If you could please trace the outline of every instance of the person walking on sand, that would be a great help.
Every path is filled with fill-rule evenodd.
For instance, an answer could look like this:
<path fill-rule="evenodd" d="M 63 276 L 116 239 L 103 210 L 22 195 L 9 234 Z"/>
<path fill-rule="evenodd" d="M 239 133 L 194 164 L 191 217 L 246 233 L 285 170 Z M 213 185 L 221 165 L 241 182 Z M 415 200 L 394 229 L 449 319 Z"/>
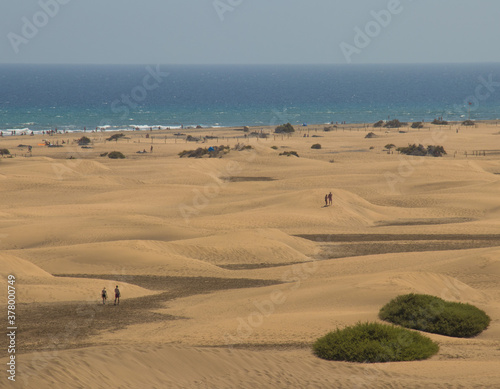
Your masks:
<path fill-rule="evenodd" d="M 325 195 L 325 207 L 328 206 L 328 195 Z"/>
<path fill-rule="evenodd" d="M 332 205 L 333 196 L 331 192 L 328 194 L 328 201 L 329 205 Z"/>
<path fill-rule="evenodd" d="M 117 285 L 114 291 L 115 291 L 115 298 L 114 305 L 119 305 L 120 299 L 120 291 L 118 287 L 118 285 Z"/>
<path fill-rule="evenodd" d="M 104 287 L 101 293 L 103 303 L 104 305 L 107 299 L 107 292 L 105 287 Z"/>

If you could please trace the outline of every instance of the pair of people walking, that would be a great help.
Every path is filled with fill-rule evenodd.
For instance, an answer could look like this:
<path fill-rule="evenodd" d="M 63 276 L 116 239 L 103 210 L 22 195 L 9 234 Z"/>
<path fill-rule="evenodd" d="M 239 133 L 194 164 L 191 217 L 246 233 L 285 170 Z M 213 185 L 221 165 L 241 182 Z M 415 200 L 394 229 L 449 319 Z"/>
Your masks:
<path fill-rule="evenodd" d="M 115 292 L 115 296 L 114 305 L 119 305 L 120 298 L 121 294 L 118 285 L 117 285 L 114 291 Z M 105 304 L 107 299 L 107 291 L 105 287 L 104 287 L 101 293 L 103 304 Z"/>
<path fill-rule="evenodd" d="M 333 201 L 333 196 L 331 192 L 330 193 L 325 195 L 325 207 L 329 205 L 332 205 Z"/>

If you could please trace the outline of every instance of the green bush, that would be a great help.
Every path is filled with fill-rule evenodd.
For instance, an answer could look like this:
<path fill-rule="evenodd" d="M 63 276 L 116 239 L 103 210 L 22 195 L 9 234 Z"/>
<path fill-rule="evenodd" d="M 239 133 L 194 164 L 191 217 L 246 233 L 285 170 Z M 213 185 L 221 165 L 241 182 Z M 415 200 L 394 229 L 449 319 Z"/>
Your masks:
<path fill-rule="evenodd" d="M 313 144 L 311 147 L 311 149 L 320 149 L 322 148 L 321 145 L 322 144 Z"/>
<path fill-rule="evenodd" d="M 230 149 L 229 146 L 225 146 L 221 145 L 222 146 L 216 146 L 208 148 L 198 148 L 194 150 L 184 150 L 178 154 L 181 158 L 185 157 L 192 158 L 201 158 L 205 156 L 212 158 L 218 157 L 224 154 L 229 153 Z"/>
<path fill-rule="evenodd" d="M 465 126 L 473 126 L 475 125 L 474 121 L 470 120 L 464 120 L 466 121 L 462 122 L 462 125 Z"/>
<path fill-rule="evenodd" d="M 420 144 L 417 146 L 416 144 L 412 144 L 407 147 L 400 147 L 395 150 L 401 153 L 401 154 L 417 156 L 429 156 L 440 157 L 443 155 L 447 154 L 443 147 L 443 146 L 434 145 L 430 145 L 426 148 Z"/>
<path fill-rule="evenodd" d="M 125 157 L 121 152 L 117 151 L 113 151 L 108 154 L 108 156 L 109 158 L 114 159 L 124 159 Z"/>
<path fill-rule="evenodd" d="M 373 127 L 376 128 L 378 128 L 383 127 L 384 123 L 384 122 L 385 121 L 381 120 L 379 121 L 375 123 L 374 123 Z"/>
<path fill-rule="evenodd" d="M 0 155 L 10 155 L 10 151 L 8 149 L 4 148 L 2 149 L 0 149 Z"/>
<path fill-rule="evenodd" d="M 78 143 L 78 145 L 82 146 L 87 145 L 91 143 L 91 141 L 88 137 L 84 136 L 80 138 L 77 143 Z"/>
<path fill-rule="evenodd" d="M 409 361 L 426 359 L 439 352 L 439 346 L 430 339 L 417 332 L 394 326 L 378 323 L 359 323 L 354 326 L 349 327 L 329 333 L 315 342 L 313 348 L 315 355 L 323 359 L 339 361 L 376 363 L 380 362 Z"/>
<path fill-rule="evenodd" d="M 290 156 L 294 156 L 299 157 L 298 153 L 295 151 L 285 151 L 279 154 L 281 156 L 285 156 L 289 157 Z"/>
<path fill-rule="evenodd" d="M 388 150 L 389 150 L 396 147 L 394 144 L 387 144 L 383 147 Z"/>
<path fill-rule="evenodd" d="M 389 128 L 397 128 L 404 127 L 408 125 L 409 124 L 405 122 L 401 122 L 397 119 L 394 119 L 384 124 L 384 127 Z"/>
<path fill-rule="evenodd" d="M 412 122 L 411 128 L 414 128 L 419 129 L 424 127 L 423 122 L 414 122 L 413 124 Z"/>
<path fill-rule="evenodd" d="M 445 120 L 439 119 L 434 119 L 432 123 L 432 124 L 437 125 L 446 125 L 450 124 Z"/>
<path fill-rule="evenodd" d="M 283 124 L 275 128 L 275 133 L 291 133 L 295 132 L 295 130 L 293 126 L 289 123 L 285 124 Z"/>
<path fill-rule="evenodd" d="M 272 149 L 276 150 L 279 148 L 276 146 L 271 146 Z"/>
<path fill-rule="evenodd" d="M 106 139 L 107 141 L 111 141 L 115 140 L 117 142 L 119 138 L 125 137 L 124 136 L 124 134 L 122 133 L 118 134 L 115 134 Z"/>
<path fill-rule="evenodd" d="M 409 328 L 449 336 L 466 338 L 475 336 L 479 334 L 488 327 L 490 320 L 489 316 L 483 311 L 469 304 L 449 302 L 434 296 L 417 294 L 410 294 L 397 297 L 384 306 L 379 313 L 379 317 L 383 320 Z"/>

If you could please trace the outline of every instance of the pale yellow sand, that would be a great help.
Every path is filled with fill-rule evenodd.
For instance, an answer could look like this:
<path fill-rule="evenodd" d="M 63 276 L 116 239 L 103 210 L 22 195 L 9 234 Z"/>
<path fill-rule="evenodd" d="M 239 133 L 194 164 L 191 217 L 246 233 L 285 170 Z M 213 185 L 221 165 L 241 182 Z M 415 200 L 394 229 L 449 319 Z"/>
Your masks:
<path fill-rule="evenodd" d="M 272 136 L 268 139 L 233 139 L 243 132 L 220 130 L 225 139 L 199 144 L 175 140 L 170 131 L 154 132 L 155 140 L 144 138 L 145 132 L 126 133 L 128 139 L 106 144 L 103 134 L 86 134 L 95 141 L 92 149 L 80 149 L 71 141 L 81 134 L 55 135 L 47 140 L 71 140 L 63 149 L 37 146 L 42 137 L 0 138 L 0 146 L 18 155 L 0 160 L 0 289 L 7 291 L 6 275 L 16 275 L 17 303 L 32 311 L 46 302 L 60 315 L 61 335 L 41 340 L 40 344 L 23 352 L 23 318 L 19 316 L 17 382 L 5 387 L 34 388 L 446 388 L 500 388 L 500 240 L 484 237 L 500 233 L 500 154 L 472 155 L 472 151 L 500 149 L 500 127 L 484 122 L 476 128 L 446 128 L 405 129 L 406 133 L 375 131 L 377 138 L 365 139 L 366 129 L 351 126 L 327 133 L 319 125 L 290 137 Z M 456 339 L 429 334 L 440 346 L 440 352 L 430 360 L 410 363 L 358 364 L 322 361 L 309 350 L 314 340 L 332 330 L 361 321 L 376 321 L 379 309 L 394 296 L 411 292 L 432 294 L 448 300 L 472 303 L 486 311 L 492 320 L 489 329 L 474 339 Z M 106 285 L 110 298 L 117 282 L 122 290 L 121 310 L 126 313 L 134 298 L 153 298 L 163 291 L 175 293 L 179 297 L 143 307 L 145 311 L 175 316 L 176 320 L 135 320 L 120 328 L 105 328 L 78 340 L 72 322 L 86 319 L 89 326 L 105 311 L 98 311 L 101 288 Z M 203 279 L 185 279 L 185 289 L 199 288 L 193 295 L 164 279 L 153 288 L 140 282 L 143 276 L 206 277 L 246 280 L 276 280 L 284 283 L 259 287 L 203 292 Z M 254 150 L 233 151 L 219 159 L 179 159 L 177 153 L 183 150 L 238 142 L 253 145 Z M 406 157 L 384 151 L 385 144 L 402 146 L 413 143 L 442 144 L 449 154 L 442 158 Z M 99 153 L 119 149 L 129 158 L 122 161 L 99 157 Z M 87 311 L 75 318 L 67 307 L 82 305 Z M 34 145 L 31 158 L 16 146 L 21 143 Z M 284 150 L 296 150 L 301 158 L 278 156 Z M 324 194 L 333 192 L 333 206 L 324 207 Z M 213 130 L 185 130 L 186 133 L 209 135 Z M 153 141 L 154 152 L 142 155 L 135 152 L 149 147 Z M 0 352 L 0 363 L 7 363 L 7 351 Z M 321 143 L 322 150 L 310 149 L 313 143 Z M 7 382 L 4 371 L 0 387 Z M 111 280 L 97 279 L 106 274 Z"/>

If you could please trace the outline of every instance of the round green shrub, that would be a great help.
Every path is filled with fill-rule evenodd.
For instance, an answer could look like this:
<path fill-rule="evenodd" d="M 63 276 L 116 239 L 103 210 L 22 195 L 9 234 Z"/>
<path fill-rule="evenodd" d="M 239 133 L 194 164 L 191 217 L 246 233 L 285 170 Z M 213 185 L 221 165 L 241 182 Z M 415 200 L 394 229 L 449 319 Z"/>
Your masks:
<path fill-rule="evenodd" d="M 437 297 L 429 295 L 413 294 L 408 294 L 397 297 L 384 306 L 379 313 L 379 317 L 383 320 L 409 328 L 448 336 L 466 338 L 475 336 L 479 334 L 488 327 L 490 320 L 489 316 L 483 311 L 472 305 L 463 303 L 449 302 Z"/>
<path fill-rule="evenodd" d="M 311 149 L 320 149 L 322 148 L 321 144 L 317 143 L 318 144 L 313 144 L 311 147 Z"/>
<path fill-rule="evenodd" d="M 91 143 L 91 141 L 88 137 L 84 136 L 83 136 L 77 141 L 78 145 L 87 145 Z"/>
<path fill-rule="evenodd" d="M 109 158 L 114 159 L 124 159 L 125 157 L 121 152 L 117 151 L 113 151 L 108 154 L 108 156 Z"/>
<path fill-rule="evenodd" d="M 329 360 L 355 362 L 370 362 L 368 363 L 403 361 L 409 361 L 426 359 L 439 352 L 439 347 L 435 342 L 419 333 L 395 326 L 378 323 L 359 323 L 354 326 L 349 327 L 329 333 L 315 342 L 313 348 L 315 355 L 323 359 Z"/>
<path fill-rule="evenodd" d="M 288 123 L 277 126 L 275 129 L 275 133 L 291 133 L 295 132 L 295 130 L 293 126 L 289 123 Z"/>

